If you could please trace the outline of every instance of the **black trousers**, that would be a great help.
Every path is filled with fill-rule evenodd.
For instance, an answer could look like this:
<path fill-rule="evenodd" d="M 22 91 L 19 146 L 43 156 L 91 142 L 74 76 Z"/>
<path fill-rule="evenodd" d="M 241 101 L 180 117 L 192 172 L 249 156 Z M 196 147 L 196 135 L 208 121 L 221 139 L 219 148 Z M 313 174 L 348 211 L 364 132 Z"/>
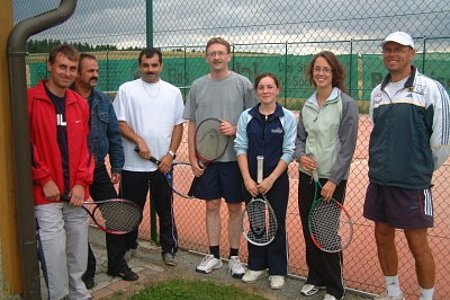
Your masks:
<path fill-rule="evenodd" d="M 327 253 L 322 251 L 315 246 L 310 236 L 308 228 L 308 214 L 313 202 L 315 193 L 315 187 L 314 182 L 311 177 L 299 171 L 298 203 L 306 249 L 306 261 L 309 269 L 306 283 L 321 286 L 326 286 L 327 293 L 339 299 L 343 298 L 344 292 L 344 284 L 342 275 L 343 263 L 343 259 L 342 252 L 336 253 Z M 343 204 L 347 181 L 342 181 L 336 188 L 332 197 Z M 321 186 L 326 183 L 327 179 L 320 179 Z M 320 198 L 320 189 L 317 194 Z"/>
<path fill-rule="evenodd" d="M 154 205 L 159 219 L 160 242 L 162 249 L 162 254 L 170 253 L 175 254 L 178 250 L 178 235 L 173 212 L 173 193 L 167 182 L 164 174 L 158 170 L 151 172 L 145 172 L 123 171 L 121 185 L 121 196 L 134 202 L 143 209 L 145 204 L 148 191 L 150 190 L 150 195 L 151 205 Z M 138 229 L 137 229 L 125 235 L 125 244 L 127 249 L 133 249 L 137 248 Z"/>
<path fill-rule="evenodd" d="M 118 197 L 117 193 L 111 181 L 105 164 L 97 166 L 94 171 L 94 181 L 90 188 L 90 195 L 94 201 L 99 201 Z M 108 262 L 108 270 L 112 272 L 121 271 L 129 267 L 123 257 L 126 251 L 125 244 L 125 240 L 124 236 L 118 235 L 106 234 L 106 243 Z M 96 259 L 89 244 L 87 269 L 84 276 L 94 276 L 96 269 Z"/>
<path fill-rule="evenodd" d="M 271 189 L 266 195 L 266 196 L 276 215 L 278 223 L 278 229 L 274 239 L 268 246 L 256 246 L 248 242 L 248 250 L 249 254 L 248 261 L 248 268 L 252 270 L 264 270 L 268 267 L 270 275 L 287 275 L 288 269 L 288 245 L 286 229 L 286 215 L 289 196 L 289 181 L 287 172 L 284 172 L 274 183 Z M 248 203 L 251 196 L 245 189 L 244 199 L 246 199 L 246 203 Z"/>

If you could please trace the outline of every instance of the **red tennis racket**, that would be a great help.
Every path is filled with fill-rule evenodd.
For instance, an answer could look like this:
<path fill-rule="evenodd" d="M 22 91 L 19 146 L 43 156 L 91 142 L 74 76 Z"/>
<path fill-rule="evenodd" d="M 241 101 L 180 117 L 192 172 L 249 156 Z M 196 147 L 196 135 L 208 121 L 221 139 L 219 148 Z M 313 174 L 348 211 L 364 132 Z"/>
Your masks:
<path fill-rule="evenodd" d="M 313 172 L 313 177 L 315 184 L 315 194 L 313 203 L 308 216 L 308 225 L 311 238 L 316 247 L 325 252 L 332 253 L 340 252 L 349 246 L 352 240 L 353 232 L 353 224 L 350 215 L 344 206 L 339 202 L 333 198 L 329 201 L 325 201 L 323 198 L 319 197 L 319 191 L 322 187 L 319 181 L 318 175 L 316 169 Z"/>

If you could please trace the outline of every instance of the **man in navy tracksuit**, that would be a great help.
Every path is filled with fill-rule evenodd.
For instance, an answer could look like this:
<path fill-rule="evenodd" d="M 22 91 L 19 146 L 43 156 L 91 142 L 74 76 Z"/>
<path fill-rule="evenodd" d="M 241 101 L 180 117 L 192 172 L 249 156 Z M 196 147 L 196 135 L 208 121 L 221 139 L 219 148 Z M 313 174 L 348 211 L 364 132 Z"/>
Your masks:
<path fill-rule="evenodd" d="M 431 190 L 433 173 L 445 162 L 449 154 L 450 132 L 450 103 L 448 94 L 440 83 L 420 73 L 411 63 L 415 55 L 414 42 L 410 35 L 404 32 L 394 32 L 386 37 L 381 45 L 384 59 L 384 64 L 389 73 L 382 82 L 371 92 L 370 115 L 374 126 L 370 137 L 369 152 L 369 183 L 364 208 L 364 216 L 375 222 L 375 236 L 380 264 L 385 279 L 386 291 L 374 299 L 384 299 L 401 300 L 405 298 L 400 288 L 398 276 L 398 256 L 395 244 L 395 229 L 403 229 L 411 252 L 414 258 L 420 291 L 420 300 L 433 300 L 435 275 L 435 266 L 432 252 L 428 244 L 428 228 L 433 227 L 433 208 Z"/>

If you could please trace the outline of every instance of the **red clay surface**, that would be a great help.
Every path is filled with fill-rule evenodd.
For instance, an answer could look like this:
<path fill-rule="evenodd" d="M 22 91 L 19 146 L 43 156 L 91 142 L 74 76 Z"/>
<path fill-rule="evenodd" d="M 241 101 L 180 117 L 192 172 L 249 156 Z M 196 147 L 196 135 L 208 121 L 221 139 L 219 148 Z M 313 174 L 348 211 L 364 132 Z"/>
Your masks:
<path fill-rule="evenodd" d="M 354 232 L 352 244 L 344 252 L 344 277 L 346 281 L 346 286 L 363 291 L 377 293 L 381 292 L 384 287 L 384 280 L 378 262 L 375 242 L 373 235 L 373 223 L 365 219 L 362 215 L 363 204 L 368 181 L 367 172 L 368 142 L 371 129 L 371 125 L 367 115 L 360 115 L 360 121 L 358 143 L 351 168 L 351 173 L 348 183 L 345 204 L 353 218 L 354 226 Z M 435 217 L 435 227 L 430 232 L 430 244 L 433 250 L 436 266 L 435 299 L 446 299 L 450 293 L 450 249 L 450 204 L 449 200 L 450 160 L 435 173 L 433 180 L 433 190 Z M 181 248 L 202 252 L 208 251 L 205 227 L 205 211 L 203 201 L 195 199 L 185 199 L 175 195 L 174 202 L 175 217 L 179 233 L 179 243 Z M 289 239 L 289 272 L 296 275 L 305 276 L 307 272 L 305 260 L 303 235 L 298 210 L 297 198 L 298 176 L 297 163 L 293 163 L 289 166 L 290 184 L 290 197 L 287 215 L 287 228 Z M 414 263 L 401 230 L 397 234 L 397 247 L 400 260 L 400 268 L 399 272 L 401 287 L 407 295 L 407 299 L 417 299 L 418 287 L 414 269 Z M 221 212 L 222 218 L 222 227 L 221 250 L 223 256 L 227 256 L 229 247 L 227 236 L 227 217 L 226 206 L 222 205 Z M 146 239 L 150 238 L 149 210 L 147 205 L 144 214 L 144 220 L 140 228 L 140 237 Z M 187 130 L 185 131 L 182 144 L 178 153 L 177 160 L 188 161 L 187 146 Z M 189 172 L 177 172 L 174 180 L 180 180 L 189 186 L 193 175 Z M 240 254 L 245 261 L 247 257 L 247 245 L 242 237 Z"/>

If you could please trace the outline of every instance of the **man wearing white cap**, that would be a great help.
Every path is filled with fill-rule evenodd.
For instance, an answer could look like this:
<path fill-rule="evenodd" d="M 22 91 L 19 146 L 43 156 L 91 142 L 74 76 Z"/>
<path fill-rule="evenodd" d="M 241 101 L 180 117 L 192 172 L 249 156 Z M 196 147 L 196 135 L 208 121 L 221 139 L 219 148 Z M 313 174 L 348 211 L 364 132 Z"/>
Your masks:
<path fill-rule="evenodd" d="M 370 105 L 370 115 L 374 126 L 370 136 L 369 153 L 369 183 L 364 206 L 364 216 L 375 222 L 375 235 L 380 265 L 385 277 L 386 291 L 374 299 L 405 299 L 399 285 L 398 274 L 398 258 L 395 242 L 395 228 L 403 229 L 415 262 L 417 276 L 420 287 L 420 300 L 433 299 L 435 276 L 435 266 L 433 256 L 427 240 L 427 229 L 433 226 L 433 209 L 431 193 L 431 181 L 433 172 L 443 164 L 449 155 L 450 127 L 450 102 L 448 94 L 440 83 L 421 74 L 411 63 L 415 55 L 414 42 L 409 34 L 402 32 L 395 32 L 388 35 L 381 45 L 384 59 L 384 64 L 389 73 L 382 82 L 372 91 Z"/>

